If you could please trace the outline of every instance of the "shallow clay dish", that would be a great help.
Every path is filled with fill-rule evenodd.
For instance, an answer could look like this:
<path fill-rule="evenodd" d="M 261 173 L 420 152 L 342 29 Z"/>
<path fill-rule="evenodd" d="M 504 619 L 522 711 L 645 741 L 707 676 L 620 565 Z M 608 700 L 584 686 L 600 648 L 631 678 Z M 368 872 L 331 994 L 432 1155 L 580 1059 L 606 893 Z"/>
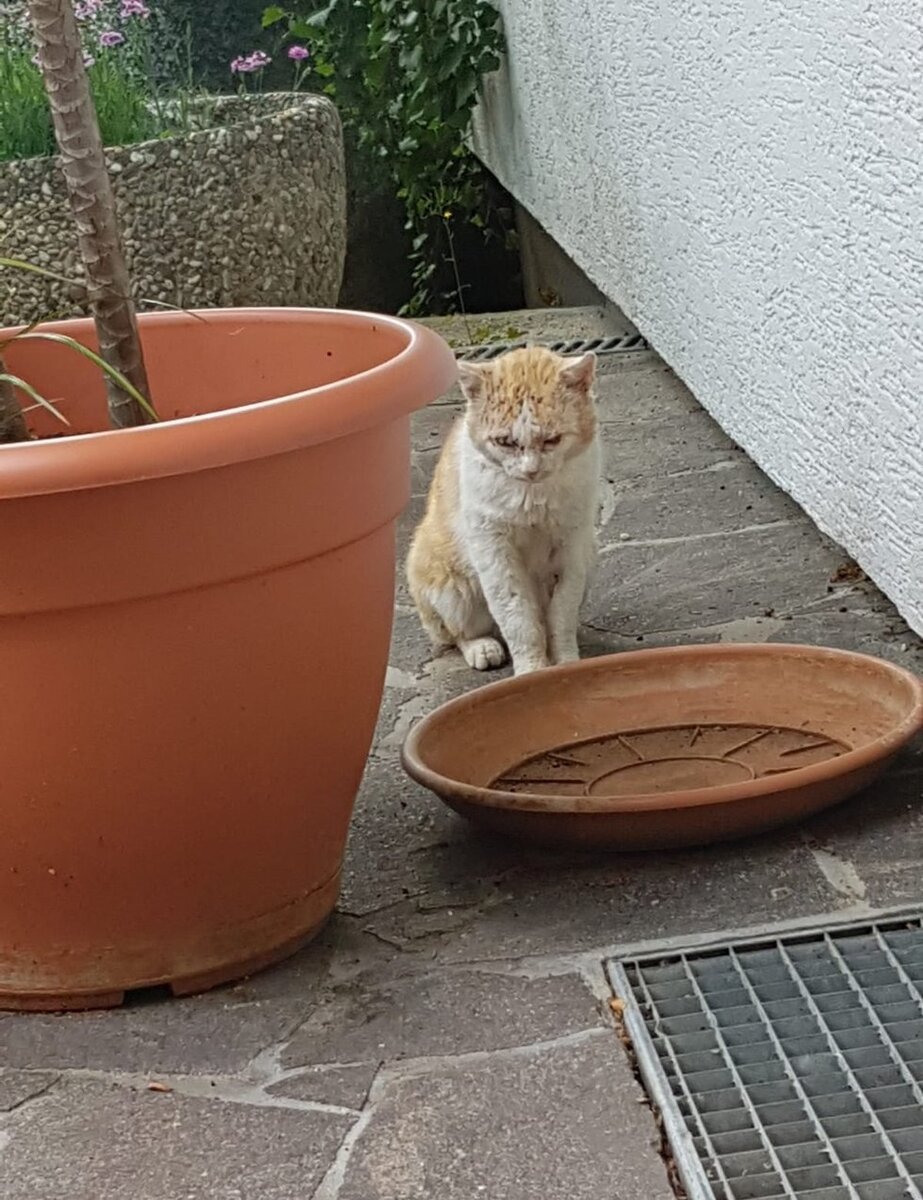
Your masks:
<path fill-rule="evenodd" d="M 627 850 L 697 845 L 759 833 L 828 807 L 864 788 L 923 726 L 923 682 L 911 673 L 878 659 L 849 652 L 808 646 L 724 644 L 638 651 L 588 660 L 480 688 L 435 710 L 412 730 L 402 752 L 406 771 L 467 818 L 493 830 L 541 842 Z"/>

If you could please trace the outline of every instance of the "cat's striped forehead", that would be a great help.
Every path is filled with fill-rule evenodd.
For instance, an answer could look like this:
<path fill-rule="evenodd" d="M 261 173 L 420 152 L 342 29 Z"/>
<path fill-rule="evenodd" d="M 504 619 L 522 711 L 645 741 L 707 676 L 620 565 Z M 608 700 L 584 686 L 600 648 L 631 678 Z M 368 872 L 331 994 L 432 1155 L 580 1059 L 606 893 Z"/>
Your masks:
<path fill-rule="evenodd" d="M 595 412 L 591 393 L 595 362 L 591 355 L 581 359 L 565 358 L 543 347 L 530 347 L 512 351 L 486 364 L 460 364 L 460 378 L 469 403 L 469 419 L 482 428 L 491 432 L 510 432 L 518 440 L 527 441 L 530 435 L 573 433 L 590 439 L 595 429 Z"/>

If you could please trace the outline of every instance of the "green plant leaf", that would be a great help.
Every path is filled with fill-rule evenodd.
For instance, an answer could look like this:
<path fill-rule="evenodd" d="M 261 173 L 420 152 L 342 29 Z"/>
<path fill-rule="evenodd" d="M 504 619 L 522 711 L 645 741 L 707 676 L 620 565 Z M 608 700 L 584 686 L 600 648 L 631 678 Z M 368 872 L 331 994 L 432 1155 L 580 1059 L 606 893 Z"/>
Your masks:
<path fill-rule="evenodd" d="M 273 5 L 266 8 L 262 14 L 261 25 L 263 29 L 269 28 L 286 18 L 287 14 L 285 10 L 277 5 Z"/>
<path fill-rule="evenodd" d="M 42 277 L 71 285 L 82 286 L 82 281 L 74 279 L 21 259 L 0 256 L 0 267 L 25 271 L 36 274 Z"/>
<path fill-rule="evenodd" d="M 101 370 L 141 407 L 153 421 L 159 422 L 160 418 L 149 400 L 120 372 L 109 364 L 98 354 L 68 335 L 47 331 L 34 331 L 30 328 L 4 339 L 0 344 L 0 351 L 15 341 L 39 340 L 63 345 L 73 350 L 89 360 Z"/>
<path fill-rule="evenodd" d="M 445 79 L 449 79 L 454 76 L 461 64 L 465 51 L 464 47 L 459 44 L 450 47 L 447 53 L 439 64 L 440 78 Z"/>
<path fill-rule="evenodd" d="M 423 46 L 420 42 L 402 49 L 399 59 L 401 67 L 405 69 L 408 73 L 413 74 L 419 70 L 423 59 Z"/>
<path fill-rule="evenodd" d="M 44 397 L 30 384 L 18 376 L 4 372 L 0 374 L 0 382 L 4 382 L 24 392 L 34 403 L 33 407 L 42 407 L 50 412 L 65 425 L 70 426 L 70 422 L 53 403 Z"/>
<path fill-rule="evenodd" d="M 305 24 L 310 28 L 322 28 L 327 24 L 338 5 L 338 0 L 329 0 L 329 3 L 324 7 L 315 11 L 304 18 Z M 296 36 L 305 36 L 307 35 L 296 34 Z"/>

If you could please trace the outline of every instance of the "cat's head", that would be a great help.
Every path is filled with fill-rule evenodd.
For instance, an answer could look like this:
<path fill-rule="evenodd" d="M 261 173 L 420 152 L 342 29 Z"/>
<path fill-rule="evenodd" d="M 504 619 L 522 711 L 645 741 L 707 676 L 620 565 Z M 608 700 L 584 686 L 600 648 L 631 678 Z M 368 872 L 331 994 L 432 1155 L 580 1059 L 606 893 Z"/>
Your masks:
<path fill-rule="evenodd" d="M 596 415 L 593 394 L 597 357 L 591 352 L 578 357 L 564 357 L 540 346 L 514 350 L 486 364 L 459 363 L 459 378 L 467 403 L 466 425 L 471 440 L 481 453 L 511 477 L 523 481 L 537 481 L 551 476 L 563 463 L 586 448 L 596 435 Z"/>

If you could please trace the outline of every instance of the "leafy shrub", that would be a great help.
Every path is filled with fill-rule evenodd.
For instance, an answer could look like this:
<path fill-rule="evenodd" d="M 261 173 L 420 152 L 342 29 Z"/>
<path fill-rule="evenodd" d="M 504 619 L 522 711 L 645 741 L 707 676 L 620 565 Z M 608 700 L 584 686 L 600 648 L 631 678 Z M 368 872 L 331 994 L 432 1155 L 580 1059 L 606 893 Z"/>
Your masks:
<path fill-rule="evenodd" d="M 484 76 L 499 68 L 503 39 L 499 15 L 488 0 L 328 0 L 324 7 L 294 12 L 275 5 L 264 11 L 263 26 L 281 32 L 279 49 L 306 44 L 313 54 L 313 78 L 316 85 L 335 98 L 342 115 L 364 152 L 386 169 L 405 208 L 412 241 L 414 292 L 407 309 L 411 314 L 446 307 L 447 298 L 461 303 L 453 230 L 457 222 L 483 229 L 485 235 L 510 234 L 492 204 L 485 171 L 468 146 L 472 115 Z"/>

